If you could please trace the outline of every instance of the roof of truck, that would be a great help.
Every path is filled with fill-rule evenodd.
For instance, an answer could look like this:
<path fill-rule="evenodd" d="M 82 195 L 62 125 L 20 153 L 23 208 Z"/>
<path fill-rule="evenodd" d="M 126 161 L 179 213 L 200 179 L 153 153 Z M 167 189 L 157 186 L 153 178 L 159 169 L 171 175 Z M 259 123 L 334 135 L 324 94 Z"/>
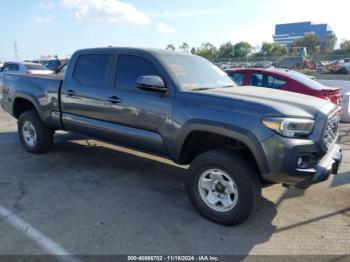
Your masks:
<path fill-rule="evenodd" d="M 101 47 L 97 48 L 93 48 L 81 49 L 76 52 L 91 52 L 95 51 L 100 52 L 111 50 L 111 49 L 117 51 L 137 51 L 155 54 L 160 55 L 192 55 L 191 53 L 174 51 L 170 50 L 155 48 L 146 48 L 128 47 Z"/>

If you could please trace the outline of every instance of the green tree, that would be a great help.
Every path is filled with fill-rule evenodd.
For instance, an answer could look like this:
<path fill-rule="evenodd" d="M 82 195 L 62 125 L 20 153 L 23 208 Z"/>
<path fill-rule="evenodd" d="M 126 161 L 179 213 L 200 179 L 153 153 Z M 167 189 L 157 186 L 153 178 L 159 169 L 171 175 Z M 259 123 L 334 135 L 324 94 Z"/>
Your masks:
<path fill-rule="evenodd" d="M 193 54 L 196 54 L 197 52 L 195 47 L 192 47 L 190 52 Z"/>
<path fill-rule="evenodd" d="M 336 35 L 332 33 L 332 34 L 327 35 L 326 39 L 323 42 L 322 40 L 320 47 L 322 55 L 323 54 L 329 54 L 333 52 L 337 41 L 337 39 Z"/>
<path fill-rule="evenodd" d="M 222 44 L 219 48 L 217 54 L 217 58 L 223 59 L 224 58 L 230 58 L 234 57 L 234 46 L 229 40 L 229 42 Z"/>
<path fill-rule="evenodd" d="M 243 42 L 243 41 L 235 44 L 233 50 L 234 48 L 234 57 L 248 57 L 252 52 L 252 46 L 247 42 Z"/>
<path fill-rule="evenodd" d="M 318 36 L 312 33 L 308 33 L 310 34 L 307 34 L 303 37 L 295 40 L 292 45 L 292 47 L 306 47 L 307 49 L 308 54 L 310 54 L 310 55 L 318 53 L 320 49 L 320 43 L 321 45 L 320 39 Z"/>
<path fill-rule="evenodd" d="M 216 58 L 217 52 L 217 48 L 212 44 L 208 42 L 204 42 L 206 43 L 202 43 L 201 45 L 197 50 L 196 54 L 200 56 L 204 57 L 210 60 Z"/>
<path fill-rule="evenodd" d="M 280 57 L 286 55 L 288 51 L 286 47 L 285 46 L 273 43 L 263 42 L 262 46 L 259 53 L 257 54 L 258 56 L 275 57 Z"/>
<path fill-rule="evenodd" d="M 180 47 L 178 48 L 184 52 L 188 53 L 189 51 L 189 45 L 185 42 L 184 42 L 179 46 Z"/>
<path fill-rule="evenodd" d="M 340 45 L 340 50 L 345 51 L 350 51 L 350 40 L 344 40 Z"/>
<path fill-rule="evenodd" d="M 168 44 L 166 48 L 168 50 L 175 51 L 175 46 L 172 44 Z"/>

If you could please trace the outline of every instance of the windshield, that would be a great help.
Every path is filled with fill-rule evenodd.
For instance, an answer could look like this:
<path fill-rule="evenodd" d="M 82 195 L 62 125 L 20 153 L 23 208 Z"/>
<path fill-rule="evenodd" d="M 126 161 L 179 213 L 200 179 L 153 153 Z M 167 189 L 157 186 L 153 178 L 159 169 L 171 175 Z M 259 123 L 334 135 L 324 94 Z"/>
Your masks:
<path fill-rule="evenodd" d="M 236 84 L 228 77 L 226 73 L 216 66 L 207 60 L 201 57 L 192 55 L 163 55 L 162 58 L 168 67 L 176 77 L 182 88 L 186 90 L 207 89 L 223 87 L 232 86 L 236 86 Z"/>
<path fill-rule="evenodd" d="M 40 64 L 24 64 L 24 66 L 25 66 L 27 70 L 50 70 L 44 66 Z"/>

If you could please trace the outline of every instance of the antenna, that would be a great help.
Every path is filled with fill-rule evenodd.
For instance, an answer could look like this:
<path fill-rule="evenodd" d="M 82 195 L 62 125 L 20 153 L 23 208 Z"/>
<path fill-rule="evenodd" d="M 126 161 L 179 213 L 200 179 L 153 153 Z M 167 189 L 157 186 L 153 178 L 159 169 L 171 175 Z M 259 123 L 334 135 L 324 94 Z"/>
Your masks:
<path fill-rule="evenodd" d="M 18 50 L 17 43 L 15 40 L 14 45 L 14 52 L 16 61 L 19 61 L 19 55 Z"/>

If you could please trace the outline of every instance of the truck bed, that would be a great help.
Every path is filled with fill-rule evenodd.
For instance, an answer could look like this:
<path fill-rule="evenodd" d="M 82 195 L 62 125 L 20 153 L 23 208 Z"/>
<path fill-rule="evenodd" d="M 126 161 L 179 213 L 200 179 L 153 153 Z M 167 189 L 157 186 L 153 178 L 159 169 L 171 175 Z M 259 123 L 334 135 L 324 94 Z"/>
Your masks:
<path fill-rule="evenodd" d="M 58 80 L 63 81 L 64 77 L 64 75 L 54 74 L 35 74 L 23 73 L 19 73 L 15 74 L 11 73 L 7 75 L 15 75 L 19 76 L 35 78 L 39 78 L 51 80 Z"/>
<path fill-rule="evenodd" d="M 12 115 L 16 115 L 13 109 L 15 101 L 14 97 L 25 99 L 29 101 L 34 105 L 42 120 L 50 126 L 59 128 L 61 126 L 59 116 L 56 116 L 55 112 L 60 113 L 60 107 L 59 103 L 60 99 L 60 91 L 64 76 L 55 74 L 45 75 L 23 74 L 6 74 L 4 78 L 2 94 L 3 96 L 3 108 Z"/>

